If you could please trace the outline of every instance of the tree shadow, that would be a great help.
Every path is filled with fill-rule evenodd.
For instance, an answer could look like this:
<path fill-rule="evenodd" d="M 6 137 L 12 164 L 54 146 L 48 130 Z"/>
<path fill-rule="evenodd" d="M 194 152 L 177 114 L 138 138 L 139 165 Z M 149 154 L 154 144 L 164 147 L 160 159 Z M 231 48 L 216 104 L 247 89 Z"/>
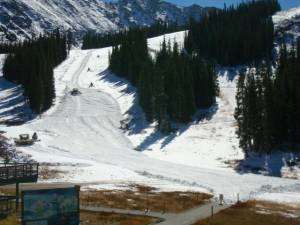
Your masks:
<path fill-rule="evenodd" d="M 139 96 L 138 96 L 136 88 L 131 85 L 129 81 L 114 74 L 109 70 L 107 69 L 99 74 L 99 76 L 101 76 L 99 80 L 103 80 L 110 83 L 111 84 L 115 87 L 122 87 L 122 92 L 121 90 L 122 96 L 119 97 L 121 97 L 125 95 L 133 95 L 133 100 L 134 98 L 132 105 L 124 114 L 124 116 L 126 116 L 128 120 L 128 131 L 127 131 L 129 135 L 137 134 L 142 132 L 146 129 L 149 128 L 149 124 L 147 121 L 143 111 L 139 104 Z"/>
<path fill-rule="evenodd" d="M 204 121 L 208 121 L 212 119 L 218 109 L 218 104 L 216 104 L 211 107 L 207 109 L 201 109 L 193 116 L 193 120 L 187 124 L 179 123 L 172 123 L 173 132 L 169 134 L 162 134 L 160 131 L 156 130 L 141 143 L 138 147 L 138 149 L 144 150 L 146 149 L 153 144 L 157 142 L 161 141 L 160 148 L 162 149 L 164 148 L 172 142 L 175 138 L 180 136 L 188 130 L 191 126 L 200 124 Z"/>
<path fill-rule="evenodd" d="M 101 77 L 98 79 L 103 81 L 108 82 L 115 87 L 123 88 L 121 91 L 122 95 L 133 95 L 133 102 L 131 106 L 124 114 L 127 120 L 127 125 L 126 133 L 129 135 L 134 135 L 149 132 L 150 129 L 152 132 L 148 134 L 144 140 L 136 147 L 136 150 L 143 151 L 149 149 L 149 146 L 153 145 L 154 143 L 161 142 L 160 147 L 163 148 L 170 144 L 175 138 L 181 135 L 188 130 L 191 126 L 196 124 L 200 124 L 204 121 L 208 121 L 211 120 L 220 107 L 216 104 L 211 107 L 207 109 L 201 109 L 197 111 L 193 117 L 191 122 L 187 124 L 172 123 L 172 129 L 173 131 L 169 134 L 164 134 L 155 128 L 155 123 L 151 124 L 147 121 L 144 113 L 142 109 L 139 104 L 139 97 L 136 88 L 131 85 L 129 81 L 114 74 L 108 69 L 98 74 Z"/>
<path fill-rule="evenodd" d="M 238 173 L 243 174 L 251 173 L 272 176 L 281 177 L 282 175 L 282 169 L 284 168 L 289 169 L 293 169 L 294 168 L 288 166 L 288 162 L 295 159 L 300 157 L 300 153 L 298 152 L 286 152 L 278 151 L 271 154 L 250 154 L 246 159 L 239 161 L 235 169 Z"/>
<path fill-rule="evenodd" d="M 114 85 L 112 86 L 119 87 L 124 86 L 124 88 L 122 91 L 122 93 L 127 94 L 135 94 L 136 92 L 136 88 L 131 85 L 130 86 L 130 82 L 124 78 L 118 76 L 113 73 L 108 69 L 105 70 L 99 74 L 97 75 L 101 76 L 99 79 L 100 81 L 103 80 L 112 84 Z"/>
<path fill-rule="evenodd" d="M 4 123 L 16 121 L 21 121 L 26 122 L 35 118 L 36 116 L 37 115 L 33 114 L 28 105 L 23 94 L 23 89 L 21 85 L 17 85 L 7 81 L 3 78 L 0 78 L 0 92 L 2 93 L 0 96 L 0 119 L 2 123 Z"/>

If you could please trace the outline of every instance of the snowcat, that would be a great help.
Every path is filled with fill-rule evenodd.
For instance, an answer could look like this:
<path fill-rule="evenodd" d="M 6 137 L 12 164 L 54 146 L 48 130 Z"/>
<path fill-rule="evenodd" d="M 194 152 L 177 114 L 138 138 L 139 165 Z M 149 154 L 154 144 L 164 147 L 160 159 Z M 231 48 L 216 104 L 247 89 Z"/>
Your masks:
<path fill-rule="evenodd" d="M 26 146 L 33 145 L 35 141 L 34 139 L 30 138 L 29 134 L 21 134 L 20 133 L 19 138 L 15 138 L 14 141 L 17 146 Z"/>
<path fill-rule="evenodd" d="M 81 94 L 81 93 L 77 88 L 73 88 L 70 93 L 72 96 L 77 96 Z"/>

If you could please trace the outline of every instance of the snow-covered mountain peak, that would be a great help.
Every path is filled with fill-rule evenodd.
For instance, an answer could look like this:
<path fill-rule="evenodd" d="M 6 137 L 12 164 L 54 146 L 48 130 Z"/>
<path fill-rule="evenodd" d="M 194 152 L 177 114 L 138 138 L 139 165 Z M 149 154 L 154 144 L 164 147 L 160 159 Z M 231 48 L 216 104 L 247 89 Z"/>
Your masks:
<path fill-rule="evenodd" d="M 295 38 L 300 37 L 300 7 L 296 7 L 285 11 L 281 11 L 276 14 L 273 16 L 273 20 L 275 27 L 276 34 L 277 33 L 285 33 L 288 37 L 292 37 L 291 41 L 292 40 Z"/>
<path fill-rule="evenodd" d="M 290 20 L 296 17 L 300 16 L 300 7 L 296 7 L 285 11 L 281 11 L 274 15 L 273 18 L 274 23 L 278 25 L 284 21 Z"/>
<path fill-rule="evenodd" d="M 106 32 L 113 31 L 127 27 L 137 25 L 149 25 L 158 20 L 172 21 L 176 21 L 181 24 L 187 21 L 191 17 L 199 18 L 207 9 L 194 5 L 190 7 L 181 7 L 159 0 L 121 0 L 112 3 L 108 3 L 102 0 L 11 0 L 0 0 L 0 41 L 14 40 L 20 40 L 51 31 L 58 28 L 75 31 L 78 35 L 88 30 L 93 30 L 99 32 Z"/>

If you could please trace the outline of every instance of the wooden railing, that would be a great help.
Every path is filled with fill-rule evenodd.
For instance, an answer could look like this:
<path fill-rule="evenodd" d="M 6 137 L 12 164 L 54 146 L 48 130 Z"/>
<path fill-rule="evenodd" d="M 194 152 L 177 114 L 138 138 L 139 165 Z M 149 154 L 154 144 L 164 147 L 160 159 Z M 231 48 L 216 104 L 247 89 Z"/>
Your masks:
<path fill-rule="evenodd" d="M 38 176 L 38 174 L 39 164 L 0 164 L 0 185 L 3 184 L 3 185 L 7 183 L 27 182 L 33 182 L 37 180 Z"/>
<path fill-rule="evenodd" d="M 15 207 L 15 204 L 16 196 L 0 196 L 0 220 L 5 218 L 11 213 L 12 213 Z"/>

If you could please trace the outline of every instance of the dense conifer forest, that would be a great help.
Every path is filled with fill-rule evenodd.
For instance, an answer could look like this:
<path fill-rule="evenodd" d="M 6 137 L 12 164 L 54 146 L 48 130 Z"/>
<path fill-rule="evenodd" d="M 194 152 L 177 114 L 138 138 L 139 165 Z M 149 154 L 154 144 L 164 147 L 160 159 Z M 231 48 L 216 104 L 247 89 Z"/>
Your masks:
<path fill-rule="evenodd" d="M 204 60 L 199 56 L 188 56 L 185 52 L 180 50 L 177 43 L 173 45 L 164 41 L 160 50 L 156 55 L 154 60 L 149 54 L 147 43 L 147 33 L 142 29 L 134 28 L 122 34 L 121 45 L 115 45 L 110 56 L 110 67 L 111 71 L 128 80 L 138 89 L 140 104 L 150 122 L 156 121 L 160 130 L 167 133 L 171 130 L 171 122 L 187 122 L 191 120 L 194 113 L 200 108 L 208 108 L 214 104 L 219 91 L 214 64 Z"/>
<path fill-rule="evenodd" d="M 64 34 L 63 36 L 58 30 L 48 37 L 42 36 L 34 40 L 26 41 L 22 43 L 15 44 L 5 49 L 6 51 L 10 52 L 5 61 L 3 68 L 4 77 L 8 80 L 15 83 L 23 85 L 24 89 L 24 94 L 28 99 L 31 109 L 38 113 L 42 112 L 50 108 L 55 97 L 55 91 L 53 73 L 54 67 L 61 63 L 67 56 L 68 49 L 67 38 Z"/>
<path fill-rule="evenodd" d="M 238 123 L 238 129 L 237 133 L 240 139 L 240 146 L 248 153 L 252 151 L 261 152 L 269 152 L 277 148 L 284 149 L 299 149 L 300 141 L 300 54 L 300 38 L 290 51 L 288 51 L 285 42 L 282 43 L 280 49 L 280 55 L 278 63 L 278 67 L 274 75 L 272 71 L 271 66 L 265 63 L 258 67 L 256 71 L 252 70 L 246 74 L 239 77 L 237 93 L 236 97 L 237 101 L 237 107 L 235 113 L 235 117 Z"/>
<path fill-rule="evenodd" d="M 99 34 L 92 32 L 87 33 L 83 38 L 83 40 L 82 49 L 86 49 L 101 48 L 108 47 L 121 43 L 121 40 L 124 35 L 126 35 L 126 31 L 121 31 L 117 33 Z M 168 33 L 184 30 L 184 26 L 180 26 L 175 23 L 171 24 L 166 23 L 162 21 L 159 21 L 148 27 L 141 27 L 131 28 L 131 30 L 135 29 L 139 31 L 144 30 L 142 31 L 146 33 L 147 38 L 149 38 L 157 36 Z"/>
<path fill-rule="evenodd" d="M 264 59 L 270 59 L 272 55 L 274 36 L 274 29 L 273 22 L 271 17 L 276 11 L 280 10 L 280 6 L 277 0 L 264 0 L 254 1 L 247 1 L 238 5 L 237 7 L 231 6 L 222 10 L 211 10 L 206 16 L 202 18 L 200 22 L 190 21 L 188 37 L 186 37 L 185 44 L 185 48 L 191 53 L 196 52 L 207 59 L 214 59 L 219 64 L 226 66 L 234 66 L 240 64 L 250 63 Z"/>
<path fill-rule="evenodd" d="M 15 49 L 19 46 L 17 44 L 5 43 L 0 43 L 0 54 L 7 54 L 12 52 L 16 50 Z"/>

